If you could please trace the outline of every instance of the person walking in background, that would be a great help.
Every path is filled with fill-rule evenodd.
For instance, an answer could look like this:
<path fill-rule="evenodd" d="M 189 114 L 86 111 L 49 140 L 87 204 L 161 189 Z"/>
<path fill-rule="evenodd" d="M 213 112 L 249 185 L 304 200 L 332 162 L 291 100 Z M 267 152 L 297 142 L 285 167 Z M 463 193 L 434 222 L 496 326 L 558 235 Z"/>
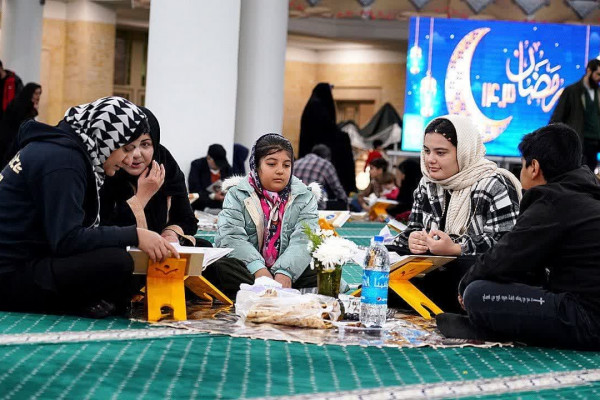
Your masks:
<path fill-rule="evenodd" d="M 7 108 L 0 123 L 0 171 L 13 158 L 17 151 L 17 137 L 19 128 L 24 121 L 35 118 L 38 114 L 40 97 L 42 93 L 42 89 L 40 85 L 36 83 L 28 83 Z"/>
<path fill-rule="evenodd" d="M 3 117 L 3 114 L 7 107 L 20 92 L 23 88 L 23 84 L 21 78 L 12 71 L 4 68 L 2 63 L 0 60 L 0 121 Z"/>
<path fill-rule="evenodd" d="M 209 146 L 207 156 L 193 161 L 191 167 L 188 179 L 189 193 L 198 193 L 199 198 L 192 203 L 193 209 L 203 210 L 207 207 L 220 209 L 223 203 L 224 195 L 221 186 L 223 180 L 231 176 L 231 167 L 226 158 L 226 150 L 219 144 L 213 144 Z"/>
<path fill-rule="evenodd" d="M 597 154 L 600 149 L 600 106 L 599 102 L 600 66 L 600 60 L 593 59 L 588 62 L 585 75 L 582 79 L 566 87 L 561 95 L 554 111 L 550 119 L 550 123 L 562 122 L 568 125 L 578 133 L 582 146 L 582 150 L 585 164 L 594 172 L 597 165 Z"/>
<path fill-rule="evenodd" d="M 313 182 L 318 182 L 326 195 L 322 197 L 319 203 L 319 209 L 347 210 L 347 196 L 339 180 L 334 165 L 330 162 L 331 154 L 330 148 L 323 144 L 319 144 L 314 146 L 311 152 L 295 162 L 294 175 L 307 185 Z"/>
<path fill-rule="evenodd" d="M 303 111 L 301 121 L 299 144 L 299 159 L 310 153 L 316 144 L 325 144 L 330 148 L 332 153 L 331 162 L 335 167 L 339 179 L 347 194 L 356 190 L 354 159 L 349 135 L 339 129 L 337 125 L 336 110 L 330 83 L 319 83 L 313 90 L 312 94 Z"/>

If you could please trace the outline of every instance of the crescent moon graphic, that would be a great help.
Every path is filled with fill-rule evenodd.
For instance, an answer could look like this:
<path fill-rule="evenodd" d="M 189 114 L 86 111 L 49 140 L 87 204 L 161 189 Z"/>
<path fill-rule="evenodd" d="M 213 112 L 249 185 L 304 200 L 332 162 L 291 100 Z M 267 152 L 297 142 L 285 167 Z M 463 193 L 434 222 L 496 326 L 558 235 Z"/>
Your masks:
<path fill-rule="evenodd" d="M 477 46 L 481 40 L 490 30 L 490 28 L 479 28 L 470 32 L 462 38 L 454 50 L 450 59 L 447 70 L 445 82 L 445 96 L 448 112 L 450 114 L 461 115 L 468 116 L 476 125 L 482 137 L 483 143 L 488 142 L 499 136 L 508 126 L 512 120 L 512 116 L 506 118 L 501 120 L 496 120 L 486 117 L 478 107 L 471 90 L 470 72 L 472 59 Z"/>

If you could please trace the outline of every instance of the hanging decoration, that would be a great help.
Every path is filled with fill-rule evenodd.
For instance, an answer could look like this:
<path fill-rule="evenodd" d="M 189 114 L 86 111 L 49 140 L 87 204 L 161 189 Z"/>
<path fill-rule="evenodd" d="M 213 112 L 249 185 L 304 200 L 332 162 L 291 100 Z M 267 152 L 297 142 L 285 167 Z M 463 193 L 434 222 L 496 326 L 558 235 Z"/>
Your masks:
<path fill-rule="evenodd" d="M 371 5 L 376 1 L 374 0 L 357 0 L 358 2 L 362 7 L 361 13 L 361 17 L 364 19 L 372 18 L 373 15 L 371 11 Z"/>
<path fill-rule="evenodd" d="M 549 5 L 550 1 L 548 0 L 514 0 L 516 4 L 520 6 L 520 7 L 528 16 L 533 14 L 541 8 L 541 7 Z"/>
<path fill-rule="evenodd" d="M 420 48 L 418 43 L 419 37 L 420 17 L 417 16 L 415 19 L 415 40 L 414 45 L 410 48 L 408 58 L 409 69 L 410 73 L 414 75 L 418 74 L 421 70 L 422 66 L 422 49 Z"/>
<path fill-rule="evenodd" d="M 588 15 L 595 10 L 599 8 L 598 1 L 594 0 L 567 0 L 566 2 L 576 13 L 580 19 L 584 19 Z"/>
<path fill-rule="evenodd" d="M 321 0 L 306 0 L 306 2 L 310 5 L 308 6 L 313 7 L 315 6 L 321 2 Z"/>
<path fill-rule="evenodd" d="M 434 104 L 437 91 L 437 81 L 432 75 L 431 69 L 432 65 L 433 35 L 434 37 L 434 19 L 430 17 L 429 49 L 428 60 L 428 68 L 425 76 L 420 83 L 420 97 L 421 107 L 420 112 L 421 116 L 427 118 L 433 116 L 434 112 Z"/>
<path fill-rule="evenodd" d="M 494 2 L 496 0 L 465 0 L 469 5 L 472 10 L 473 10 L 475 14 L 478 14 L 485 8 L 490 4 Z"/>
<path fill-rule="evenodd" d="M 430 2 L 430 0 L 410 0 L 413 5 L 419 10 L 421 10 L 426 4 Z"/>

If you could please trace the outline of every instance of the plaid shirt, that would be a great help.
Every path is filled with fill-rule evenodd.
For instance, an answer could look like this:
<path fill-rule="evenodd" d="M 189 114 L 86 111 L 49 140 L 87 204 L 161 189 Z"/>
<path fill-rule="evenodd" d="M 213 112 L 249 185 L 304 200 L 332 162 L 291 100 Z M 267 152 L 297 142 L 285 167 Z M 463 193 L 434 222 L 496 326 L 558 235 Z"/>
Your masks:
<path fill-rule="evenodd" d="M 331 162 L 312 153 L 298 160 L 294 164 L 294 175 L 307 185 L 313 182 L 318 182 L 327 193 L 330 199 L 334 198 L 346 202 L 347 196 L 340 182 L 335 168 Z M 319 203 L 320 208 L 324 206 L 324 201 Z"/>
<path fill-rule="evenodd" d="M 511 230 L 515 224 L 519 213 L 519 203 L 516 189 L 508 179 L 501 175 L 495 175 L 479 180 L 471 194 L 471 216 L 467 232 L 461 236 L 451 235 L 453 242 L 460 243 L 463 255 L 470 255 L 483 253 L 490 249 L 501 237 L 505 233 Z M 438 228 L 442 220 L 445 207 L 445 201 L 444 190 L 438 185 L 422 179 L 414 193 L 414 202 L 407 229 L 396 237 L 394 244 L 408 249 L 408 238 L 411 232 L 425 229 L 429 231 L 435 223 Z"/>

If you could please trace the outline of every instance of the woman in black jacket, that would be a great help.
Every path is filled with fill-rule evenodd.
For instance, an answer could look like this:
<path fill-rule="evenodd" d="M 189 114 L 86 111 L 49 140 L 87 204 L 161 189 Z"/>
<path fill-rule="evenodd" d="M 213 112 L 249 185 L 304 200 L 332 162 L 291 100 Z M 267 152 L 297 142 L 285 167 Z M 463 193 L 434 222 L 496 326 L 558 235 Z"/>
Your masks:
<path fill-rule="evenodd" d="M 150 130 L 149 134 L 143 135 L 138 147 L 132 149 L 132 162 L 125 166 L 112 177 L 107 178 L 101 192 L 101 224 L 123 226 L 135 225 L 158 233 L 169 241 L 190 245 L 195 244 L 194 234 L 197 230 L 197 221 L 190 205 L 184 175 L 170 152 L 160 144 L 160 127 L 158 121 L 152 112 L 144 107 L 140 107 L 148 119 Z"/>

